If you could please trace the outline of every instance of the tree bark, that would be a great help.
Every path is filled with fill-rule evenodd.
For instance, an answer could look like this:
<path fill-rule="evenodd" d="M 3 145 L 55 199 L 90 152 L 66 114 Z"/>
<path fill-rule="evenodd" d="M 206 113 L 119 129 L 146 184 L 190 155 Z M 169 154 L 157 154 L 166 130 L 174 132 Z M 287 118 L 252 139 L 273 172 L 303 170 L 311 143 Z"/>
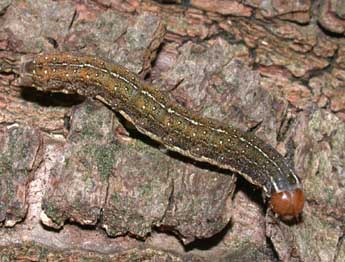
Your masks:
<path fill-rule="evenodd" d="M 178 261 L 345 261 L 344 231 L 345 211 L 345 156 L 343 150 L 345 146 L 345 4 L 341 1 L 250 1 L 201 0 L 185 1 L 140 1 L 136 0 L 58 1 L 45 0 L 11 1 L 0 0 L 0 255 L 7 260 L 38 261 L 76 260 L 131 261 L 135 260 Z M 274 147 L 290 161 L 303 181 L 306 201 L 301 219 L 288 223 L 281 222 L 268 210 L 259 190 L 237 175 L 194 162 L 187 158 L 164 151 L 159 145 L 139 133 L 121 117 L 100 102 L 74 95 L 44 93 L 18 84 L 18 67 L 22 55 L 61 51 L 94 55 L 125 66 L 190 110 L 206 117 L 213 118 L 255 134 Z"/>

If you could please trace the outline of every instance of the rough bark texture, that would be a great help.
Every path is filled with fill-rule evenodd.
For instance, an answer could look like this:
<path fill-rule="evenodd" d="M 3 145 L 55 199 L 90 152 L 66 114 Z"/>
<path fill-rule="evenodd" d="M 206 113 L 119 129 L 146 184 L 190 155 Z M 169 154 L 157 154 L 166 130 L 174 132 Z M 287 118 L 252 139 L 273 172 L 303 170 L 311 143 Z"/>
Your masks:
<path fill-rule="evenodd" d="M 143 1 L 133 0 L 61 1 L 43 0 L 21 1 L 0 0 L 0 256 L 3 261 L 145 261 L 345 261 L 345 113 L 345 3 L 340 0 L 309 1 L 257 0 L 240 0 Z M 36 54 L 44 51 L 75 51 L 99 56 L 127 67 L 172 96 L 178 102 L 202 115 L 254 132 L 291 160 L 303 181 L 307 200 L 302 219 L 290 224 L 283 223 L 267 212 L 260 191 L 236 176 L 198 164 L 180 156 L 168 153 L 139 133 L 103 104 L 77 96 L 41 93 L 31 88 L 17 87 L 17 75 L 6 65 L 18 63 L 22 54 Z"/>

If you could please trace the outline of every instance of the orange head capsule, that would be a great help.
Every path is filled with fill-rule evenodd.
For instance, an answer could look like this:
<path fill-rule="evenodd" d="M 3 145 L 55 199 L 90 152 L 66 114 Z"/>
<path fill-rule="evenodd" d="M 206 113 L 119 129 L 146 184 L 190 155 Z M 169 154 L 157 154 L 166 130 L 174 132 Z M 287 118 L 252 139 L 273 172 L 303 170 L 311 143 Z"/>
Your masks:
<path fill-rule="evenodd" d="M 304 205 L 304 194 L 302 190 L 303 189 L 298 188 L 291 191 L 276 192 L 272 194 L 270 201 L 270 206 L 272 210 L 284 220 L 289 220 L 296 217 L 302 212 Z"/>

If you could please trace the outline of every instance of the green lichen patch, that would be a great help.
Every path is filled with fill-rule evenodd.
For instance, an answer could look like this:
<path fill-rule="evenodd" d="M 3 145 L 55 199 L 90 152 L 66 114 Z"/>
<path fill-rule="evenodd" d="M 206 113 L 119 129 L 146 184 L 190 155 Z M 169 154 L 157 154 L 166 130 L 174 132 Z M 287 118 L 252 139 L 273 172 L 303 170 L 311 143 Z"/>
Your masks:
<path fill-rule="evenodd" d="M 40 146 L 40 136 L 36 130 L 27 126 L 16 125 L 11 127 L 3 126 L 0 127 L 0 204 L 0 222 L 4 221 L 9 225 L 13 225 L 24 218 L 27 211 L 26 194 L 27 190 L 27 186 L 31 178 L 29 175 L 34 166 L 34 162 L 36 161 L 37 153 Z"/>

